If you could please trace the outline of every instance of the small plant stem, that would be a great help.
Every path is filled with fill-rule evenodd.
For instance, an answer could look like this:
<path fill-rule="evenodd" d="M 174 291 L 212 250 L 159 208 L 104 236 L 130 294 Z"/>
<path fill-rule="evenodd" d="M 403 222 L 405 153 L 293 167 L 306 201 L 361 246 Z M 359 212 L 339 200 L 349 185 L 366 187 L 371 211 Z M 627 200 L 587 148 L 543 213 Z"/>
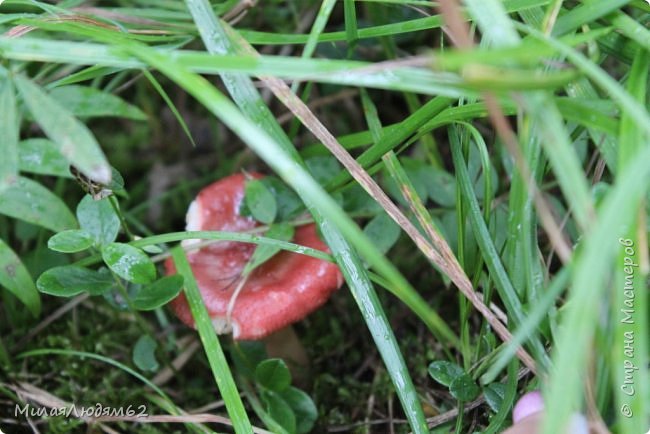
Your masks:
<path fill-rule="evenodd" d="M 110 195 L 109 198 L 109 202 L 114 210 L 119 219 L 124 230 L 128 237 L 131 241 L 135 240 L 135 236 L 133 234 L 130 230 L 128 225 L 124 217 L 119 208 L 119 205 L 114 195 Z"/>

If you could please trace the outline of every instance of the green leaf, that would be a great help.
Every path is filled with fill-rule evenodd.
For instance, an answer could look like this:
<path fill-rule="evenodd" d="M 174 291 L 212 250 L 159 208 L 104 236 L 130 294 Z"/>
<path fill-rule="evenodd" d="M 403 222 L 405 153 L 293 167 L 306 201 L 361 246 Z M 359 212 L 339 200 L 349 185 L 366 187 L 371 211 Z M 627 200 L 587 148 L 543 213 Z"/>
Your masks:
<path fill-rule="evenodd" d="M 386 253 L 395 243 L 398 239 L 401 232 L 400 228 L 384 211 L 373 218 L 364 228 L 364 232 L 381 253 Z"/>
<path fill-rule="evenodd" d="M 296 421 L 296 432 L 299 434 L 307 433 L 311 431 L 318 416 L 318 411 L 313 401 L 310 396 L 301 390 L 291 386 L 281 392 L 280 394 L 284 401 L 290 406 L 294 413 Z"/>
<path fill-rule="evenodd" d="M 84 230 L 74 229 L 76 230 L 69 230 L 57 233 L 48 240 L 48 247 L 52 250 L 65 253 L 72 253 L 82 251 L 92 246 L 94 242 L 93 236 Z"/>
<path fill-rule="evenodd" d="M 501 407 L 506 391 L 506 385 L 499 383 L 493 383 L 484 388 L 483 392 L 486 401 L 490 407 L 495 413 L 499 411 Z"/>
<path fill-rule="evenodd" d="M 14 90 L 11 81 L 5 78 L 4 82 L 0 82 L 0 154 L 3 158 L 0 158 L 0 192 L 16 181 L 18 176 L 18 156 L 17 145 L 19 138 L 19 130 L 20 124 Z"/>
<path fill-rule="evenodd" d="M 341 171 L 341 164 L 334 158 L 330 156 L 319 156 L 317 157 L 313 157 L 305 160 L 305 164 L 315 180 L 321 184 L 325 184 Z"/>
<path fill-rule="evenodd" d="M 111 182 L 106 187 L 115 193 L 121 193 L 125 194 L 126 192 L 124 189 L 124 180 L 121 174 L 115 168 L 111 166 Z"/>
<path fill-rule="evenodd" d="M 103 117 L 112 116 L 126 118 L 136 120 L 146 120 L 146 115 L 140 109 L 109 93 L 90 87 L 75 85 L 70 85 L 56 88 L 50 91 L 50 96 L 60 104 L 65 107 L 74 115 L 80 117 Z"/>
<path fill-rule="evenodd" d="M 141 371 L 156 371 L 160 367 L 155 355 L 155 351 L 158 345 L 156 341 L 147 335 L 144 335 L 139 338 L 134 347 L 132 357 L 134 363 Z"/>
<path fill-rule="evenodd" d="M 127 280 L 135 283 L 144 284 L 150 283 L 156 278 L 156 272 L 154 264 L 149 257 L 141 249 L 122 243 L 112 243 L 102 247 L 102 258 L 112 271 L 121 277 Z"/>
<path fill-rule="evenodd" d="M 267 224 L 269 224 L 273 222 L 276 216 L 277 210 L 277 205 L 274 197 L 270 190 L 266 187 L 262 181 L 254 179 L 246 182 L 245 189 L 245 202 L 253 217 L 258 221 Z"/>
<path fill-rule="evenodd" d="M 66 158 L 61 154 L 57 145 L 53 142 L 47 139 L 39 138 L 25 140 L 20 142 L 18 148 L 19 169 L 24 172 L 63 177 L 68 178 L 72 177 L 69 169 L 70 165 Z"/>
<path fill-rule="evenodd" d="M 291 375 L 288 368 L 282 359 L 267 359 L 256 366 L 255 373 L 256 381 L 265 388 L 278 392 L 282 391 L 289 387 L 291 382 Z"/>
<path fill-rule="evenodd" d="M 40 184 L 27 178 L 19 177 L 17 182 L 0 193 L 0 214 L 4 214 L 57 232 L 78 227 L 74 217 L 62 200 Z"/>
<path fill-rule="evenodd" d="M 426 180 L 426 184 L 429 198 L 444 207 L 451 208 L 455 206 L 456 200 L 456 182 L 454 177 L 446 171 L 433 168 L 429 168 L 423 175 Z"/>
<path fill-rule="evenodd" d="M 67 109 L 46 93 L 36 84 L 22 76 L 16 76 L 16 84 L 23 98 L 24 102 L 40 126 L 49 138 L 58 145 L 62 154 L 87 177 L 102 184 L 108 184 L 111 179 L 111 169 L 98 143 L 88 128 L 71 114 Z"/>
<path fill-rule="evenodd" d="M 276 221 L 288 221 L 304 210 L 304 205 L 296 193 L 281 180 L 274 176 L 267 176 L 261 180 L 272 193 L 275 198 L 277 206 L 277 212 Z"/>
<path fill-rule="evenodd" d="M 270 390 L 264 390 L 259 394 L 266 405 L 266 410 L 274 420 L 284 428 L 288 433 L 296 433 L 296 418 L 292 409 L 286 401 L 275 392 Z"/>
<path fill-rule="evenodd" d="M 454 379 L 449 386 L 450 393 L 457 399 L 466 402 L 470 401 L 476 398 L 480 392 L 480 389 L 474 380 L 468 374 L 464 373 L 464 374 Z"/>
<path fill-rule="evenodd" d="M 55 267 L 50 269 L 41 274 L 36 283 L 38 290 L 44 293 L 57 296 L 68 297 L 74 296 L 83 292 L 87 292 L 92 295 L 100 295 L 112 287 L 114 283 L 112 276 L 104 268 L 104 272 L 92 270 L 78 266 L 71 265 Z"/>
<path fill-rule="evenodd" d="M 254 252 L 249 261 L 246 265 L 242 273 L 245 276 L 249 274 L 255 269 L 270 259 L 281 250 L 279 247 L 271 245 L 265 245 L 259 244 L 256 247 Z M 278 224 L 272 224 L 264 235 L 265 237 L 275 239 L 282 241 L 289 241 L 292 239 L 295 232 L 293 226 L 287 223 L 280 223 Z"/>
<path fill-rule="evenodd" d="M 4 287 L 17 297 L 30 311 L 35 317 L 40 314 L 41 306 L 40 296 L 35 286 L 32 278 L 16 253 L 0 238 L 0 286 Z"/>
<path fill-rule="evenodd" d="M 132 307 L 138 310 L 153 310 L 167 303 L 176 297 L 180 292 L 183 286 L 184 278 L 180 275 L 173 275 L 164 277 L 156 281 L 152 284 L 141 288 L 132 300 Z"/>
<path fill-rule="evenodd" d="M 93 236 L 97 245 L 105 245 L 113 242 L 117 237 L 120 227 L 120 220 L 110 203 L 110 198 L 105 198 L 97 201 L 87 194 L 80 202 L 77 208 L 77 217 L 79 221 L 80 227 L 89 233 Z"/>
<path fill-rule="evenodd" d="M 454 380 L 465 374 L 465 371 L 461 367 L 454 363 L 447 361 L 434 361 L 429 365 L 428 370 L 429 374 L 434 380 L 443 385 L 449 387 Z"/>
<path fill-rule="evenodd" d="M 268 358 L 264 343 L 260 341 L 235 341 L 230 348 L 231 355 L 234 365 L 239 373 L 251 381 L 255 381 L 254 373 L 256 366 L 264 360 Z"/>

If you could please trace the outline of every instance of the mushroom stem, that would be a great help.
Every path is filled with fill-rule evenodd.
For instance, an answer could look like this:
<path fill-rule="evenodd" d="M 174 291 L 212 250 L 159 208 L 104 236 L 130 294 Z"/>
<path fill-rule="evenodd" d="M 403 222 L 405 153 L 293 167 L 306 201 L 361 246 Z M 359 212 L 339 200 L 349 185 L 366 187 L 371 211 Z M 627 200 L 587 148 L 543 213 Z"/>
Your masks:
<path fill-rule="evenodd" d="M 294 384 L 302 388 L 308 387 L 311 379 L 310 372 L 310 361 L 305 348 L 298 336 L 293 326 L 289 325 L 269 335 L 263 339 L 268 357 L 276 358 L 282 358 L 287 365 L 292 375 Z"/>

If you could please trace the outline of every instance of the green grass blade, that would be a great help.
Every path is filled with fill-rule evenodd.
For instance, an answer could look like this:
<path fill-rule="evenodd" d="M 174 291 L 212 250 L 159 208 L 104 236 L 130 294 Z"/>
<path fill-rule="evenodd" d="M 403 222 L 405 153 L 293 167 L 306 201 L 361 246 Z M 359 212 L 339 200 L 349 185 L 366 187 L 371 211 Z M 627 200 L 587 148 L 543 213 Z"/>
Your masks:
<path fill-rule="evenodd" d="M 523 322 L 524 314 L 522 305 L 514 288 L 502 264 L 501 260 L 492 240 L 474 192 L 473 186 L 462 152 L 458 129 L 452 126 L 450 132 L 451 150 L 457 177 L 464 199 L 468 206 L 468 217 L 472 224 L 473 232 L 491 276 L 494 281 L 500 297 L 506 308 L 509 317 L 515 325 Z M 548 367 L 548 359 L 544 348 L 539 338 L 533 336 L 528 338 L 531 350 L 537 361 L 543 367 Z M 473 134 L 480 134 L 472 127 L 469 131 Z"/>
<path fill-rule="evenodd" d="M 627 171 L 621 172 L 600 207 L 599 218 L 593 229 L 582 242 L 582 250 L 574 263 L 574 270 L 570 295 L 553 355 L 553 374 L 550 379 L 546 393 L 547 414 L 543 434 L 556 434 L 568 419 L 571 412 L 578 409 L 584 369 L 588 362 L 588 352 L 590 343 L 599 319 L 599 314 L 604 293 L 607 288 L 608 275 L 615 257 L 621 247 L 618 241 L 619 235 L 612 232 L 612 228 L 625 228 L 631 226 L 637 215 L 640 203 L 650 181 L 650 148 L 644 147 L 627 166 Z"/>
<path fill-rule="evenodd" d="M 535 129 L 550 161 L 563 193 L 572 207 L 573 212 L 579 225 L 584 229 L 588 228 L 593 217 L 593 207 L 587 183 L 582 173 L 581 164 L 573 148 L 560 113 L 549 94 L 539 92 L 524 93 L 524 107 L 531 117 L 535 124 Z M 495 0 L 464 0 L 483 34 L 483 38 L 496 46 L 503 47 L 517 46 L 521 41 L 513 23 L 508 17 L 506 11 L 501 3 Z M 531 28 L 531 32 L 541 33 Z"/>
<path fill-rule="evenodd" d="M 616 387 L 615 398 L 617 409 L 629 408 L 631 417 L 619 417 L 619 425 L 622 432 L 644 432 L 650 420 L 650 401 L 643 398 L 650 396 L 650 380 L 647 369 L 642 368 L 630 375 L 631 370 L 619 368 L 632 364 L 640 367 L 648 366 L 648 316 L 643 312 L 648 312 L 647 269 L 647 254 L 642 251 L 647 245 L 647 233 L 643 226 L 645 219 L 639 216 L 625 232 L 621 238 L 628 241 L 622 242 L 615 259 L 614 302 L 612 308 L 612 316 L 615 351 L 611 352 L 611 365 L 618 368 L 613 369 Z M 628 112 L 624 112 L 621 121 L 621 129 L 619 139 L 618 173 L 624 173 L 641 150 L 650 148 L 648 137 L 630 116 Z M 628 79 L 627 88 L 640 104 L 644 104 L 647 96 L 647 80 L 650 67 L 650 58 L 645 50 L 639 49 L 634 61 Z"/>
<path fill-rule="evenodd" d="M 178 64 L 188 67 L 192 71 L 208 74 L 239 73 L 250 75 L 268 75 L 291 79 L 307 80 L 335 84 L 415 92 L 433 95 L 444 95 L 455 97 L 475 94 L 471 89 L 465 89 L 461 77 L 447 73 L 438 73 L 421 68 L 399 67 L 393 66 L 390 71 L 367 68 L 371 63 L 355 61 L 322 59 L 304 59 L 275 56 L 238 56 L 234 55 L 212 56 L 205 53 L 182 50 L 178 50 L 171 53 Z M 0 48 L 5 58 L 32 61 L 63 62 L 80 65 L 98 65 L 114 67 L 142 69 L 145 65 L 132 57 L 120 53 L 116 50 L 101 44 L 46 40 L 26 37 L 15 39 L 0 37 Z M 40 22 L 40 27 L 73 32 L 85 37 L 98 38 L 102 35 L 106 36 L 105 40 L 115 39 L 117 35 L 113 32 L 69 24 L 59 24 L 53 25 Z M 162 53 L 170 51 L 159 49 Z"/>
<path fill-rule="evenodd" d="M 333 9 L 336 4 L 336 0 L 323 0 L 319 11 L 310 32 L 301 56 L 303 58 L 308 58 L 312 56 L 315 50 L 321 35 L 329 19 Z"/>
<path fill-rule="evenodd" d="M 618 32 L 632 40 L 638 44 L 646 50 L 650 50 L 650 30 L 645 26 L 623 12 L 615 12 L 608 17 L 610 21 L 615 27 Z"/>
<path fill-rule="evenodd" d="M 488 384 L 492 383 L 500 372 L 512 359 L 515 355 L 517 349 L 520 345 L 524 344 L 527 339 L 535 333 L 539 325 L 553 307 L 558 297 L 567 286 L 571 273 L 569 268 L 564 268 L 558 272 L 553 280 L 545 290 L 541 298 L 537 300 L 529 311 L 524 319 L 513 334 L 513 339 L 504 345 L 496 359 L 487 371 L 481 378 L 482 384 Z"/>
<path fill-rule="evenodd" d="M 359 37 L 358 33 L 355 0 L 344 0 L 344 16 L 346 36 L 348 47 L 348 56 L 352 53 Z"/>
<path fill-rule="evenodd" d="M 171 99 L 169 97 L 162 86 L 148 70 L 144 69 L 142 71 L 144 75 L 148 80 L 167 105 L 179 123 L 183 131 L 190 142 L 196 148 L 196 144 L 188 127 L 182 116 Z"/>
<path fill-rule="evenodd" d="M 333 261 L 331 255 L 321 251 L 289 242 L 274 239 L 256 235 L 238 232 L 200 231 L 186 231 L 184 232 L 168 233 L 139 239 L 128 243 L 133 246 L 140 247 L 185 240 L 190 239 L 198 239 L 228 241 L 235 241 L 267 246 L 309 256 L 320 259 L 329 261 Z"/>
<path fill-rule="evenodd" d="M 584 24 L 594 21 L 626 5 L 630 0 L 598 0 L 594 1 L 585 1 L 580 5 L 573 8 L 565 14 L 558 18 L 552 33 L 555 36 L 560 36 L 575 30 Z"/>
<path fill-rule="evenodd" d="M 391 36 L 408 33 L 439 28 L 443 25 L 443 21 L 440 15 L 434 15 L 428 17 L 415 19 L 397 23 L 363 28 L 359 28 L 357 32 L 359 39 L 371 38 L 385 36 Z M 240 33 L 252 44 L 259 44 L 263 45 L 274 44 L 278 45 L 295 44 L 304 44 L 309 40 L 309 35 L 284 34 L 242 30 Z M 505 0 L 503 3 L 506 11 L 510 13 L 546 5 L 551 0 Z M 344 41 L 348 38 L 346 31 L 323 33 L 319 38 L 319 42 L 331 42 Z"/>
<path fill-rule="evenodd" d="M 134 377 L 149 387 L 163 398 L 170 402 L 171 401 L 168 395 L 161 389 L 148 379 L 129 367 L 122 363 L 105 356 L 98 354 L 80 351 L 70 350 L 64 349 L 46 348 L 44 349 L 31 350 L 22 353 L 17 356 L 19 358 L 27 358 L 35 356 L 49 356 L 54 355 L 71 356 L 75 356 L 82 359 L 86 358 L 99 361 L 115 367 L 125 372 Z"/>
<path fill-rule="evenodd" d="M 628 116 L 636 122 L 641 130 L 646 134 L 650 134 L 650 116 L 644 106 L 633 98 L 622 88 L 620 84 L 594 63 L 585 56 L 554 38 L 547 37 L 538 31 L 528 26 L 521 25 L 520 28 L 529 33 L 537 39 L 556 49 L 577 67 L 586 75 L 598 86 L 606 92 L 619 106 L 622 110 L 626 111 Z"/>
<path fill-rule="evenodd" d="M 201 297 L 201 294 L 188 261 L 181 247 L 177 246 L 172 251 L 172 255 L 178 273 L 183 276 L 185 284 L 184 291 L 202 343 L 215 379 L 236 433 L 240 434 L 251 433 L 252 428 L 240 397 L 229 367 L 206 308 Z"/>
<path fill-rule="evenodd" d="M 359 156 L 357 160 L 360 165 L 365 168 L 380 160 L 381 156 L 399 145 L 415 132 L 452 103 L 451 99 L 443 97 L 436 97 L 429 101 L 414 113 L 401 122 L 398 127 L 384 132 L 381 140 Z M 350 181 L 351 176 L 347 171 L 343 171 L 328 183 L 327 189 L 332 190 L 338 188 Z"/>

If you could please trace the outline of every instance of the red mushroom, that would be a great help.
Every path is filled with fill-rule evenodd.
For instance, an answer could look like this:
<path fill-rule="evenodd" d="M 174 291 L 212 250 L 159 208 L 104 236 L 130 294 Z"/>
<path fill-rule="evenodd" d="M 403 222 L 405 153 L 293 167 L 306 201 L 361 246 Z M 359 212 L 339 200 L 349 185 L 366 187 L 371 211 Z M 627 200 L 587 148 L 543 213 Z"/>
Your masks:
<path fill-rule="evenodd" d="M 244 268 L 255 250 L 255 244 L 225 241 L 216 243 L 188 253 L 188 259 L 214 326 L 218 334 L 232 331 L 234 339 L 245 340 L 260 339 L 290 324 L 300 320 L 326 302 L 332 292 L 342 286 L 343 278 L 337 266 L 327 261 L 296 253 L 282 251 L 253 271 L 248 277 L 236 296 L 231 314 L 228 319 L 228 308 Z M 240 232 L 252 229 L 259 225 L 253 218 L 240 215 L 240 209 L 244 194 L 246 178 L 243 174 L 235 174 L 218 181 L 203 189 L 189 208 L 187 216 L 187 230 L 207 230 Z M 293 243 L 328 252 L 327 246 L 319 239 L 314 223 L 296 227 Z M 182 293 L 170 303 L 177 316 L 186 324 L 193 327 L 194 322 L 185 297 Z M 176 273 L 173 261 L 166 260 L 167 275 Z M 256 178 L 262 178 L 260 174 L 252 174 Z"/>

